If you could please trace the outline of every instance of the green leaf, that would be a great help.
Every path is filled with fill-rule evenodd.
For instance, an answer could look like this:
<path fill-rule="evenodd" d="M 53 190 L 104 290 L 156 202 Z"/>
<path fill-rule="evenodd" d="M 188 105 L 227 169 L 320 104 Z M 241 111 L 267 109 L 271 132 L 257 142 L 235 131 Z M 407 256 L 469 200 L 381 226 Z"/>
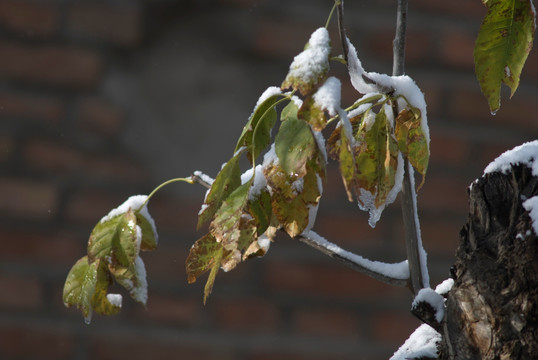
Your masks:
<path fill-rule="evenodd" d="M 215 237 L 210 232 L 196 241 L 192 247 L 186 261 L 186 271 L 188 279 L 187 278 L 189 284 L 194 283 L 199 277 L 212 268 L 215 263 L 220 266 L 220 259 L 222 256 L 222 245 L 216 241 Z"/>
<path fill-rule="evenodd" d="M 310 124 L 315 131 L 320 131 L 324 129 L 327 123 L 328 118 L 327 118 L 326 114 L 319 106 L 312 97 L 307 97 L 303 102 L 303 104 L 298 112 L 298 118 L 303 120 Z"/>
<path fill-rule="evenodd" d="M 147 301 L 147 283 L 145 267 L 141 258 L 138 255 L 133 262 L 125 265 L 118 263 L 113 263 L 108 265 L 108 269 L 113 276 L 116 282 L 125 288 L 133 299 L 138 302 L 145 305 Z"/>
<path fill-rule="evenodd" d="M 294 101 L 290 101 L 282 110 L 280 115 L 281 121 L 286 121 L 286 120 L 291 118 L 296 119 L 298 118 L 297 114 L 299 109 L 297 105 L 296 105 Z"/>
<path fill-rule="evenodd" d="M 125 267 L 134 262 L 139 250 L 137 242 L 137 219 L 132 209 L 129 209 L 129 211 L 97 224 L 94 228 L 89 238 L 87 251 L 90 261 L 106 258 L 108 263 L 114 264 L 118 263 Z"/>
<path fill-rule="evenodd" d="M 311 36 L 303 52 L 296 56 L 290 67 L 289 71 L 284 81 L 281 86 L 282 89 L 286 89 L 291 88 L 300 92 L 303 96 L 307 96 L 321 84 L 326 77 L 329 67 L 329 61 L 331 49 L 330 45 L 330 41 L 327 29 L 323 28 L 318 28 Z"/>
<path fill-rule="evenodd" d="M 258 236 L 262 235 L 266 230 L 270 224 L 272 216 L 271 200 L 271 196 L 268 191 L 264 189 L 256 199 L 249 200 L 248 204 L 249 212 L 254 218 L 256 222 L 257 226 L 256 232 Z"/>
<path fill-rule="evenodd" d="M 95 291 L 97 280 L 97 274 L 98 262 L 94 262 L 90 263 L 87 256 L 85 256 L 76 262 L 69 272 L 64 285 L 63 294 L 63 301 L 66 307 L 70 307 L 75 306 L 81 310 L 82 314 L 87 321 L 91 320 L 92 308 L 91 301 Z"/>
<path fill-rule="evenodd" d="M 345 126 L 340 126 L 340 143 L 338 155 L 339 167 L 349 201 L 353 201 L 352 190 L 356 192 L 357 172 L 357 167 L 350 142 L 345 130 Z"/>
<path fill-rule="evenodd" d="M 245 214 L 245 210 L 248 200 L 248 193 L 253 179 L 240 186 L 226 199 L 221 207 L 217 212 L 214 219 L 211 224 L 210 229 L 211 232 L 216 239 L 225 249 L 231 251 L 238 248 L 238 243 L 245 234 L 242 232 L 244 223 L 241 220 Z"/>
<path fill-rule="evenodd" d="M 307 161 L 313 157 L 317 149 L 317 145 L 310 127 L 305 121 L 291 117 L 282 123 L 278 133 L 275 138 L 275 151 L 279 159 L 282 168 L 286 174 L 296 174 L 301 177 L 305 175 Z"/>
<path fill-rule="evenodd" d="M 260 154 L 262 150 L 268 146 L 271 140 L 271 130 L 275 123 L 277 118 L 277 114 L 275 108 L 276 105 L 281 99 L 287 96 L 280 93 L 269 97 L 256 107 L 248 122 L 247 122 L 237 143 L 235 151 L 237 152 L 243 145 L 247 150 L 247 157 L 252 164 Z"/>
<path fill-rule="evenodd" d="M 147 251 L 151 251 L 157 249 L 157 233 L 156 235 L 152 226 L 148 220 L 137 211 L 135 211 L 137 225 L 141 227 L 142 233 L 142 239 L 140 247 L 140 250 Z"/>
<path fill-rule="evenodd" d="M 107 295 L 109 286 L 112 285 L 112 281 L 110 273 L 109 273 L 105 262 L 101 260 L 98 260 L 97 273 L 96 275 L 97 279 L 95 286 L 95 290 L 94 294 L 92 298 L 92 304 L 93 310 L 97 313 L 104 315 L 110 315 L 118 313 L 122 307 L 112 303 L 108 300 Z"/>
<path fill-rule="evenodd" d="M 398 115 L 395 120 L 395 135 L 399 149 L 405 156 L 409 160 L 411 164 L 423 177 L 422 183 L 423 184 L 429 161 L 429 151 L 428 144 L 421 125 L 422 117 L 419 109 L 411 107 L 403 109 Z"/>
<path fill-rule="evenodd" d="M 239 161 L 242 151 L 238 151 L 224 166 L 216 177 L 206 198 L 203 209 L 199 215 L 197 227 L 198 229 L 206 222 L 213 217 L 213 216 L 221 206 L 223 202 L 237 187 L 241 185 Z"/>
<path fill-rule="evenodd" d="M 211 292 L 216 276 L 220 267 L 224 249 L 220 243 L 216 241 L 215 237 L 210 233 L 197 240 L 191 249 L 188 257 L 186 261 L 186 270 L 189 284 L 193 283 L 202 275 L 210 270 L 210 274 L 204 288 L 204 305 L 208 297 Z"/>
<path fill-rule="evenodd" d="M 535 27 L 535 15 L 531 0 L 489 0 L 484 2 L 489 9 L 483 21 L 476 41 L 474 54 L 475 70 L 482 91 L 486 97 L 491 111 L 495 113 L 500 107 L 500 91 L 502 82 L 511 88 L 512 96 L 518 87 L 521 72 L 533 43 Z"/>

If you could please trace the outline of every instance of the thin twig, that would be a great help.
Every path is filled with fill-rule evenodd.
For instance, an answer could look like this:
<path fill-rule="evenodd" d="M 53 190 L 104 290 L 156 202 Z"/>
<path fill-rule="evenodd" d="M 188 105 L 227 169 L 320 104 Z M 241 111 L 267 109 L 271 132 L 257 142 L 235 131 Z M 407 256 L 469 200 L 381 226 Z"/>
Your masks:
<path fill-rule="evenodd" d="M 335 0 L 336 6 L 337 4 L 338 24 L 339 32 L 342 46 L 343 54 L 343 55 L 347 65 L 348 62 L 348 49 L 347 38 L 345 33 L 344 20 L 343 0 Z"/>
<path fill-rule="evenodd" d="M 404 175 L 401 206 L 404 225 L 405 238 L 411 283 L 413 293 L 417 294 L 419 290 L 426 286 L 425 282 L 419 249 L 422 245 L 420 239 L 420 226 L 418 222 L 416 203 L 414 200 L 416 196 L 413 179 L 410 178 L 413 176 L 408 160 L 404 158 Z M 393 44 L 393 76 L 403 75 L 405 70 L 405 44 L 407 21 L 407 16 L 408 4 L 407 0 L 398 0 L 396 32 Z"/>

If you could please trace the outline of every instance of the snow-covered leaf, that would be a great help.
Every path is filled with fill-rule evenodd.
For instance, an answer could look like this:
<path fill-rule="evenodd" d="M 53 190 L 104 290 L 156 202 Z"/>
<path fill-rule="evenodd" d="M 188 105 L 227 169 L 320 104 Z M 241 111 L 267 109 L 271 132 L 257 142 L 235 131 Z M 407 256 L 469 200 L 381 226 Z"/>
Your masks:
<path fill-rule="evenodd" d="M 128 266 L 134 262 L 140 248 L 139 237 L 137 226 L 137 217 L 131 208 L 128 211 L 105 221 L 99 222 L 94 228 L 89 238 L 87 251 L 90 261 L 106 258 L 108 263 L 113 264 L 118 263 L 123 266 Z"/>
<path fill-rule="evenodd" d="M 241 185 L 239 161 L 242 151 L 237 151 L 235 155 L 224 165 L 214 181 L 205 200 L 202 210 L 199 214 L 197 227 L 198 229 L 205 223 L 213 217 L 224 201 L 237 187 Z"/>
<path fill-rule="evenodd" d="M 476 41 L 474 53 L 475 69 L 482 91 L 486 97 L 491 111 L 495 113 L 500 107 L 500 90 L 502 82 L 511 88 L 512 96 L 518 87 L 521 72 L 533 43 L 535 27 L 535 11 L 531 0 L 486 0 L 485 4 L 488 8 L 487 13 L 483 21 Z"/>
<path fill-rule="evenodd" d="M 275 108 L 276 103 L 285 96 L 279 93 L 277 93 L 268 97 L 256 106 L 249 120 L 245 126 L 241 135 L 237 143 L 235 151 L 237 151 L 244 146 L 247 150 L 247 157 L 251 163 L 258 157 L 263 149 L 269 145 L 271 138 L 271 130 L 275 123 L 277 118 L 277 114 Z"/>
<path fill-rule="evenodd" d="M 271 201 L 271 196 L 266 188 L 260 192 L 259 196 L 253 199 L 249 200 L 248 204 L 248 208 L 249 212 L 255 220 L 257 225 L 257 229 L 256 232 L 258 236 L 262 235 L 266 231 L 270 224 L 272 216 Z"/>
<path fill-rule="evenodd" d="M 324 79 L 329 69 L 329 63 L 331 48 L 329 35 L 327 29 L 323 28 L 318 28 L 311 36 L 305 47 L 304 51 L 295 57 L 291 65 L 286 78 L 280 87 L 283 89 L 291 88 L 298 91 L 304 96 L 309 95 Z"/>

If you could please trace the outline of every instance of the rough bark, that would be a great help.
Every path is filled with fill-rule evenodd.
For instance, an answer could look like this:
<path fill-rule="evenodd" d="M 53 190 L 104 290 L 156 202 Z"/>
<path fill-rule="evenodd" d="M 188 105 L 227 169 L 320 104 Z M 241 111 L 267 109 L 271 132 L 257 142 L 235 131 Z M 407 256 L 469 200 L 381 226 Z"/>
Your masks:
<path fill-rule="evenodd" d="M 491 173 L 477 180 L 469 189 L 470 209 L 467 223 L 461 231 L 461 240 L 456 255 L 457 260 L 452 270 L 455 283 L 447 298 L 445 316 L 441 330 L 443 340 L 439 347 L 441 359 L 538 359 L 538 238 L 534 232 L 529 215 L 522 205 L 525 200 L 538 194 L 538 177 L 532 175 L 532 170 L 523 165 L 513 166 L 510 173 Z"/>

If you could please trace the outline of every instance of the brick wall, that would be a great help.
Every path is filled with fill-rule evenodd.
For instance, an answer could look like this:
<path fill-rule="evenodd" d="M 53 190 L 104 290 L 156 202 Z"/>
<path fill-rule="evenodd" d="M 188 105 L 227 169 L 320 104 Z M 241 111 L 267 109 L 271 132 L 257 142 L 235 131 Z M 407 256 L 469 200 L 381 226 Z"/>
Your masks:
<path fill-rule="evenodd" d="M 62 285 L 69 268 L 84 252 L 89 232 L 98 219 L 133 193 L 147 193 L 166 178 L 185 176 L 197 168 L 214 176 L 221 163 L 229 157 L 235 140 L 262 90 L 283 80 L 291 59 L 303 46 L 310 33 L 325 22 L 332 1 L 235 1 L 104 1 L 0 0 L 0 359 L 237 359 L 241 360 L 288 359 L 387 359 L 419 323 L 408 313 L 411 297 L 407 290 L 390 287 L 356 273 L 285 237 L 279 238 L 264 259 L 248 261 L 229 274 L 220 274 L 207 305 L 202 305 L 203 282 L 187 285 L 183 264 L 191 244 L 202 234 L 195 231 L 196 217 L 204 190 L 184 184 L 164 191 L 149 204 L 162 238 L 157 252 L 144 254 L 150 287 L 147 309 L 125 299 L 122 314 L 109 318 L 98 317 L 87 327 L 77 311 L 64 308 L 61 299 Z M 431 168 L 419 197 L 419 209 L 433 286 L 447 277 L 467 208 L 466 187 L 498 153 L 538 136 L 538 52 L 531 55 L 524 70 L 521 85 L 512 101 L 505 97 L 499 114 L 491 117 L 473 74 L 472 47 L 484 10 L 480 1 L 458 0 L 447 2 L 416 0 L 410 4 L 406 73 L 414 77 L 426 94 L 432 140 Z M 315 230 L 344 247 L 374 259 L 399 262 L 404 256 L 399 205 L 388 207 L 376 229 L 367 227 L 367 216 L 346 201 L 339 176 L 331 169 Z M 367 71 L 391 72 L 394 1 L 380 0 L 373 2 L 346 2 L 347 29 Z M 349 105 L 355 95 L 349 86 L 344 86 L 344 101 Z"/>

